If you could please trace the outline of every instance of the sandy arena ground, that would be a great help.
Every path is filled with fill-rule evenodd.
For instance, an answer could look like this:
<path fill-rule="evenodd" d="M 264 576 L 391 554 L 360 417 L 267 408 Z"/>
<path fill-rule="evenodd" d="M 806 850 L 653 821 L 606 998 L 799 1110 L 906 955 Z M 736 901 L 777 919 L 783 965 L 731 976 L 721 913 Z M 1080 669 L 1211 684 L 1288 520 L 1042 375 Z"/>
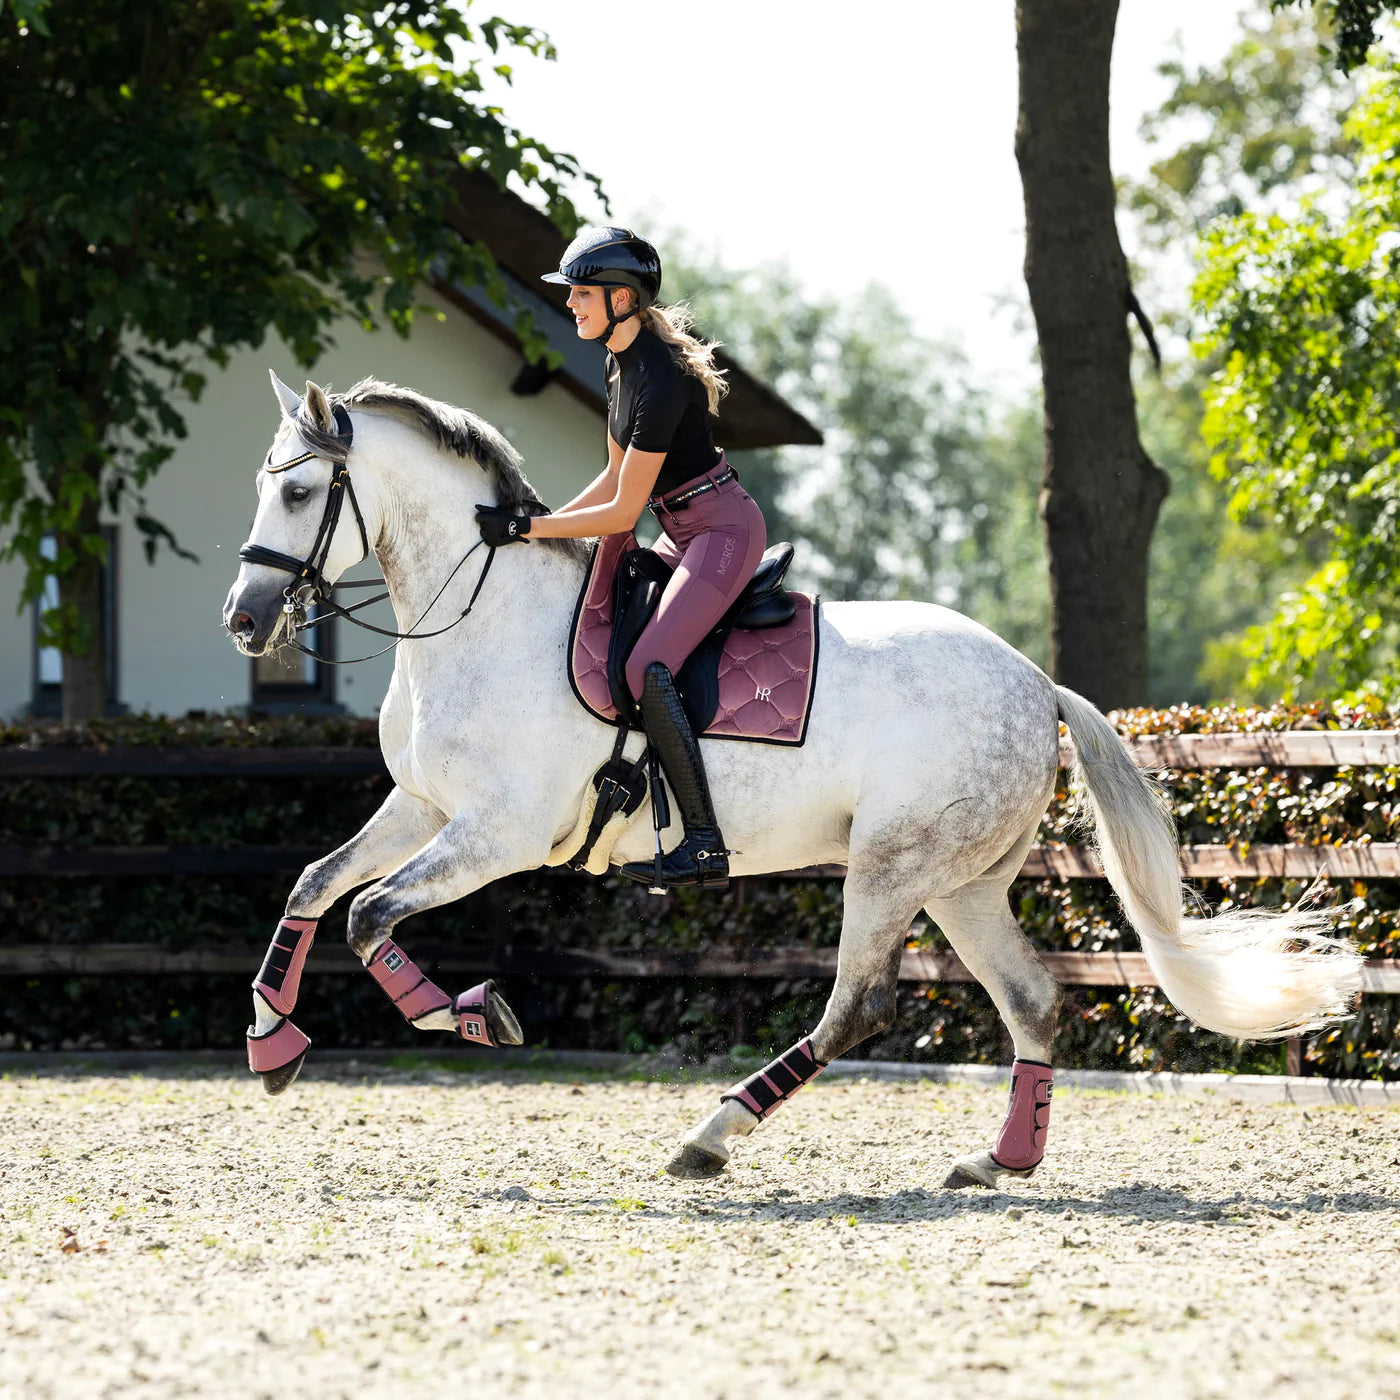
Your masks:
<path fill-rule="evenodd" d="M 679 1135 L 716 1101 L 716 1083 L 667 1084 L 515 1073 L 486 1079 L 423 1065 L 406 1071 L 313 1063 L 283 1098 L 267 1099 L 253 1078 L 210 1069 L 154 1075 L 11 1075 L 0 1082 L 0 1396 L 204 1396 L 306 1400 L 346 1396 L 626 1397 L 1111 1396 L 1387 1397 L 1400 1395 L 1400 1114 L 1062 1093 L 1055 1099 L 1050 1154 L 1037 1179 L 995 1194 L 939 1188 L 952 1157 L 990 1144 L 1003 1112 L 1003 1092 L 953 1086 L 824 1080 L 738 1146 L 730 1170 L 714 1183 L 676 1183 L 660 1171 Z"/>

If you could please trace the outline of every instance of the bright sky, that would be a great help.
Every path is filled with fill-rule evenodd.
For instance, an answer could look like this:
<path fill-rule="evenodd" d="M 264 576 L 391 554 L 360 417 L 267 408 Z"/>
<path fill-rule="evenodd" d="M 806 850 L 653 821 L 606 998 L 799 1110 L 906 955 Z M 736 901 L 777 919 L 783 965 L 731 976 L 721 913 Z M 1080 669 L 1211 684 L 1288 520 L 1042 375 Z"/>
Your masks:
<path fill-rule="evenodd" d="M 866 0 L 860 6 L 835 0 L 610 0 L 603 6 L 572 0 L 476 0 L 477 7 L 546 29 L 560 53 L 556 63 L 521 59 L 512 89 L 488 88 L 514 126 L 576 157 L 603 180 L 617 220 L 651 228 L 681 227 L 736 268 L 785 258 L 812 289 L 850 296 L 873 278 L 893 286 L 923 331 L 961 343 L 981 384 L 1011 392 L 1035 382 L 1027 318 L 1005 304 L 1024 305 L 1022 196 L 1013 148 L 1017 86 L 1013 0 Z M 1112 72 L 1111 141 L 1115 174 L 1141 174 L 1151 161 L 1136 126 L 1169 90 L 1155 70 L 1179 33 L 1188 62 L 1210 62 L 1225 52 L 1252 0 L 1121 0 Z"/>

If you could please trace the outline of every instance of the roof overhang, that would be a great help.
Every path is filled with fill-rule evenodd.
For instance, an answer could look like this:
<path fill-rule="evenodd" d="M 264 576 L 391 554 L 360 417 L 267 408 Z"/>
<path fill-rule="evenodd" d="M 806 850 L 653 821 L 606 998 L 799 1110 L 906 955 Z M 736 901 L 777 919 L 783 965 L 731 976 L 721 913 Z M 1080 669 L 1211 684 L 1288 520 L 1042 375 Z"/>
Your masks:
<path fill-rule="evenodd" d="M 456 179 L 458 202 L 447 218 L 451 227 L 492 254 L 505 279 L 510 298 L 531 311 L 536 326 L 563 361 L 552 376 L 527 365 L 515 381 L 518 393 L 536 392 L 554 380 L 604 417 L 606 413 L 602 346 L 579 340 L 566 305 L 567 289 L 538 281 L 542 272 L 556 268 L 567 243 L 563 235 L 547 216 L 479 170 L 464 169 Z M 729 393 L 721 402 L 715 435 L 721 445 L 733 450 L 822 444 L 822 433 L 799 412 L 720 350 L 715 361 L 728 371 Z M 494 334 L 518 350 L 521 345 L 514 332 L 512 308 L 499 306 L 481 286 L 438 284 L 443 294 Z"/>

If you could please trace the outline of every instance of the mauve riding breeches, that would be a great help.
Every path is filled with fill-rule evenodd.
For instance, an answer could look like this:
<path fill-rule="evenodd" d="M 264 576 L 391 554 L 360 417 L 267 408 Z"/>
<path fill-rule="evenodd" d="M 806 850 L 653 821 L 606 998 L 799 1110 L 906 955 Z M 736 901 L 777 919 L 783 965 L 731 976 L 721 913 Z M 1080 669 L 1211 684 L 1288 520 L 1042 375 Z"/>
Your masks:
<path fill-rule="evenodd" d="M 652 550 L 674 569 L 656 611 L 632 651 L 626 665 L 626 680 L 632 696 L 639 699 L 647 665 L 661 661 L 674 675 L 748 584 L 766 549 L 766 525 L 761 511 L 736 478 L 670 512 L 663 504 L 655 513 L 663 531 Z M 671 491 L 674 498 L 706 479 L 714 480 L 730 469 L 723 458 L 713 470 Z"/>

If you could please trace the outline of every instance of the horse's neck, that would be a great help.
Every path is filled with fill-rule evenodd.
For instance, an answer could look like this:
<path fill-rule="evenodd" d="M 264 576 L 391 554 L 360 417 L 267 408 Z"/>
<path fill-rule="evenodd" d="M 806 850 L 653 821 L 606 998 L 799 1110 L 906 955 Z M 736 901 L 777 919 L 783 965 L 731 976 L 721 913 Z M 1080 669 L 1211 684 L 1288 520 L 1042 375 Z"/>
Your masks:
<path fill-rule="evenodd" d="M 462 617 L 489 557 L 485 545 L 460 562 L 480 536 L 474 508 L 484 491 L 473 475 L 456 466 L 448 472 L 434 471 L 415 479 L 410 490 L 398 489 L 376 556 L 386 579 L 399 632 L 433 633 Z M 560 626 L 567 628 L 584 570 L 576 560 L 557 547 L 537 541 L 499 549 L 468 616 L 439 637 L 400 642 L 399 664 L 425 674 L 446 664 L 458 671 L 471 658 L 489 667 L 505 658 L 552 651 Z M 456 575 L 443 587 L 459 562 Z"/>

